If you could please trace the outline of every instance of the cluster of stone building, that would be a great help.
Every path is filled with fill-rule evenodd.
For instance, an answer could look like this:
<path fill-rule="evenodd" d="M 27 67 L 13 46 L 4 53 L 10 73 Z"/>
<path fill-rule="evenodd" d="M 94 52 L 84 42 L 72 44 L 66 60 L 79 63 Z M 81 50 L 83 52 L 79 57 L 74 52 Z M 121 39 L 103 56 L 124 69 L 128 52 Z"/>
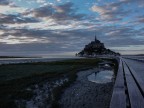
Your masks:
<path fill-rule="evenodd" d="M 120 54 L 110 50 L 111 49 L 106 49 L 103 42 L 102 44 L 96 37 L 95 35 L 95 40 L 90 42 L 89 44 L 85 45 L 84 49 L 77 54 L 75 55 L 78 56 L 84 57 L 82 56 L 86 57 L 84 56 L 88 57 L 86 56 L 93 57 L 101 55 L 111 55 L 116 56 L 120 55 Z"/>

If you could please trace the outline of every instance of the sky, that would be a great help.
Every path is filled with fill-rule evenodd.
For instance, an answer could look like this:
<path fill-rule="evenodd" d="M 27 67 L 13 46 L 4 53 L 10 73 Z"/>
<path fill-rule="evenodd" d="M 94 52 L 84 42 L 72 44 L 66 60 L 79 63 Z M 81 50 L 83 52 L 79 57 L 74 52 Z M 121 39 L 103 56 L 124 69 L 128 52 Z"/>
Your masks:
<path fill-rule="evenodd" d="M 0 0 L 0 55 L 25 56 L 34 56 L 57 57 L 67 57 L 72 56 L 76 53 L 83 49 L 85 45 L 95 39 L 95 34 L 99 40 L 104 43 L 106 47 L 114 51 L 118 52 L 122 54 L 144 54 L 144 0 Z"/>

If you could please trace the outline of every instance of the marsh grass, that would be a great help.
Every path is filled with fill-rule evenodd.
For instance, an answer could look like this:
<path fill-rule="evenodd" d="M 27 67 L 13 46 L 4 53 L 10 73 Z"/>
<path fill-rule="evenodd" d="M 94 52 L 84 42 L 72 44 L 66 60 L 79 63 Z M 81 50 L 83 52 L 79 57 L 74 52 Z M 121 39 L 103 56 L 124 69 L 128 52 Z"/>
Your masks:
<path fill-rule="evenodd" d="M 58 107 L 58 102 L 57 102 L 64 88 L 68 87 L 71 83 L 75 81 L 77 76 L 76 73 L 81 70 L 85 70 L 88 69 L 95 67 L 97 67 L 97 64 L 102 60 L 100 59 L 93 59 L 89 58 L 87 59 L 81 59 L 65 60 L 61 61 L 47 62 L 31 63 L 17 64 L 1 65 L 0 68 L 0 108 L 9 108 L 10 105 L 11 107 L 12 108 L 16 108 L 16 106 L 14 102 L 14 100 L 24 99 L 27 100 L 31 99 L 33 95 L 33 92 L 31 91 L 26 90 L 26 88 L 32 85 L 37 84 L 50 80 L 56 79 L 62 77 L 68 77 L 69 81 L 64 83 L 62 86 L 57 87 L 52 91 L 53 99 L 51 100 L 52 104 L 52 107 Z"/>

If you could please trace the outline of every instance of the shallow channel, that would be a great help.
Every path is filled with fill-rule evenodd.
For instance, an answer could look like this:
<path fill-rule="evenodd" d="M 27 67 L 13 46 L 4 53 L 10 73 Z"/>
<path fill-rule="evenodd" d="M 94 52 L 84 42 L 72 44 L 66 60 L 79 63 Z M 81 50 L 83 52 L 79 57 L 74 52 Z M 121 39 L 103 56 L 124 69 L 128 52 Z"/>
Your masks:
<path fill-rule="evenodd" d="M 101 70 L 103 71 L 96 72 L 91 74 L 87 77 L 89 81 L 97 83 L 107 83 L 112 82 L 113 75 L 113 71 L 111 70 Z"/>

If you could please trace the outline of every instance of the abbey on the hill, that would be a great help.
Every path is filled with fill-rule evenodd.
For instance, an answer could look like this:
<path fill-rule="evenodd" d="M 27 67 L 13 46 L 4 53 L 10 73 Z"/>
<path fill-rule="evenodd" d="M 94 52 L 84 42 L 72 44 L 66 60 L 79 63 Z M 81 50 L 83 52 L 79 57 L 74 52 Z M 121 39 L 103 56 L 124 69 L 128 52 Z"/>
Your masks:
<path fill-rule="evenodd" d="M 86 44 L 85 47 L 82 51 L 75 55 L 78 56 L 90 56 L 105 55 L 121 55 L 118 53 L 114 53 L 116 52 L 109 50 L 111 49 L 106 49 L 103 42 L 102 44 L 96 37 L 95 35 L 95 40 L 90 42 L 87 46 Z"/>

